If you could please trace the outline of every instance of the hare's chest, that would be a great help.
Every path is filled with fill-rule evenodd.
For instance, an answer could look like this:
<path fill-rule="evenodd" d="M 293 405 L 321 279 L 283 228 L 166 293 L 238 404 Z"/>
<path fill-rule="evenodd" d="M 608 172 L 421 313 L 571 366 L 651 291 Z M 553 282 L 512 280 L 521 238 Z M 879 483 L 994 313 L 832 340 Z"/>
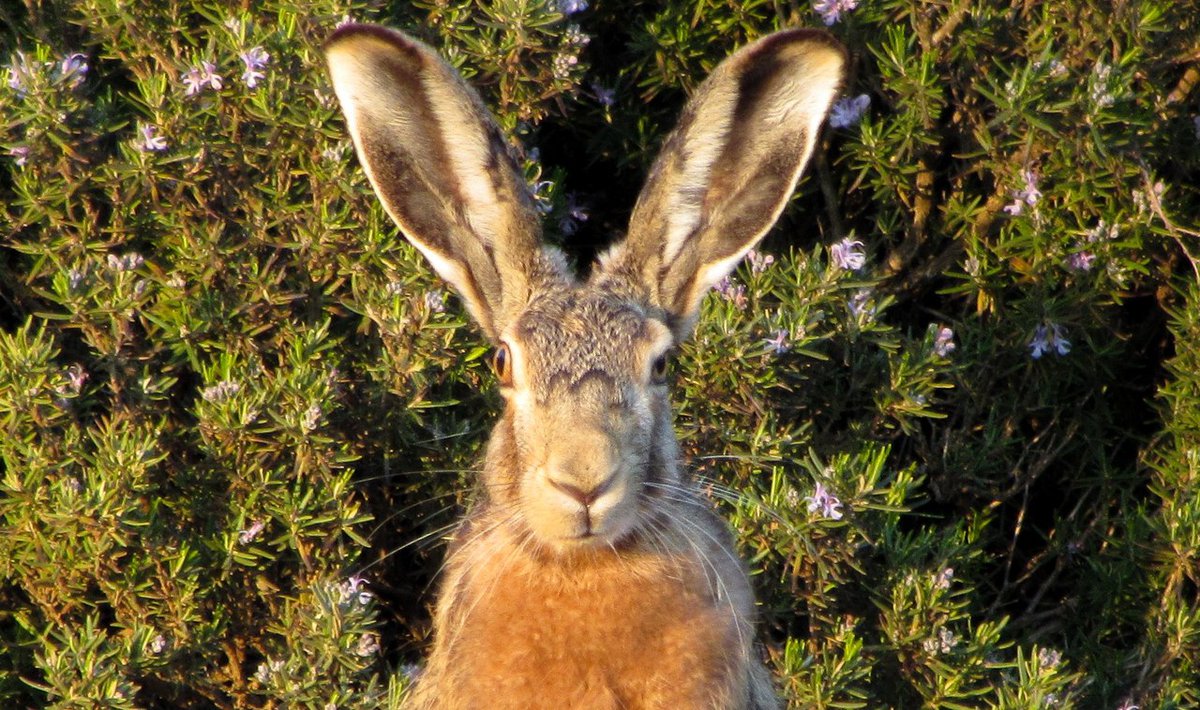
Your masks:
<path fill-rule="evenodd" d="M 703 581 L 661 575 L 656 578 L 584 575 L 577 579 L 561 578 L 552 581 L 519 575 L 499 580 L 471 600 L 450 629 L 440 629 L 448 656 L 446 667 L 463 692 L 467 708 L 488 699 L 487 707 L 626 708 L 723 706 L 744 661 L 745 630 L 738 627 L 740 615 L 729 599 L 712 599 Z"/>

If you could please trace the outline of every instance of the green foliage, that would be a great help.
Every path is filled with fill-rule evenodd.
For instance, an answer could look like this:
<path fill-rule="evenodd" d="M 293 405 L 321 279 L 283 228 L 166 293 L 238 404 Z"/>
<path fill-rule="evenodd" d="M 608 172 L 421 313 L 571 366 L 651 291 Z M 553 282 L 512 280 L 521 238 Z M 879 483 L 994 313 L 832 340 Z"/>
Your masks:
<path fill-rule="evenodd" d="M 0 11 L 0 461 L 0 705 L 19 707 L 398 707 L 428 636 L 427 606 L 445 535 L 471 494 L 474 466 L 497 404 L 480 340 L 457 303 L 392 227 L 358 169 L 322 66 L 320 43 L 343 18 L 397 24 L 436 45 L 476 84 L 516 142 L 553 237 L 583 263 L 621 230 L 648 164 L 687 92 L 732 48 L 784 25 L 818 26 L 831 3 L 570 1 L 254 2 L 59 0 Z M 684 450 L 755 571 L 766 651 L 792 707 L 1192 707 L 1200 702 L 1200 292 L 1195 249 L 1200 165 L 1196 49 L 1200 15 L 1167 0 L 1107 5 L 1070 0 L 1033 4 L 845 0 L 832 30 L 852 51 L 846 98 L 863 97 L 857 119 L 840 107 L 792 207 L 761 249 L 708 299 L 700 326 L 675 363 L 677 422 Z"/>

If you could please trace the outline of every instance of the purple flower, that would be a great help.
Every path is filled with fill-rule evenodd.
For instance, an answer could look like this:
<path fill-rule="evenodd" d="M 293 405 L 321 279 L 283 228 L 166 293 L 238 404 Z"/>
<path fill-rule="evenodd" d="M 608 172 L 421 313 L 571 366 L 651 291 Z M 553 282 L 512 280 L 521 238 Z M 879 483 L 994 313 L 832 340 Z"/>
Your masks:
<path fill-rule="evenodd" d="M 166 150 L 168 146 L 166 139 L 157 135 L 158 130 L 157 126 L 150 124 L 139 124 L 139 131 L 141 134 L 141 139 L 135 144 L 138 149 L 144 152 L 161 151 Z"/>
<path fill-rule="evenodd" d="M 863 288 L 857 291 L 848 301 L 847 305 L 852 315 L 856 318 L 864 316 L 869 318 L 874 316 L 876 308 L 870 307 L 870 300 L 872 295 L 870 289 Z"/>
<path fill-rule="evenodd" d="M 948 567 L 940 571 L 934 578 L 934 587 L 937 589 L 945 590 L 950 588 L 954 575 L 954 568 Z"/>
<path fill-rule="evenodd" d="M 8 67 L 8 71 L 7 84 L 10 89 L 17 93 L 18 97 L 24 97 L 26 90 L 25 82 L 33 72 L 25 55 L 18 51 L 13 61 Z"/>
<path fill-rule="evenodd" d="M 774 352 L 777 356 L 786 353 L 790 349 L 789 336 L 789 330 L 783 329 L 777 331 L 774 337 L 763 340 Z"/>
<path fill-rule="evenodd" d="M 443 313 L 446 308 L 444 294 L 440 291 L 431 291 L 425 293 L 424 298 L 425 305 L 430 312 L 435 313 Z"/>
<path fill-rule="evenodd" d="M 599 103 L 607 108 L 611 108 L 615 103 L 615 89 L 606 88 L 594 81 L 591 85 L 594 96 Z"/>
<path fill-rule="evenodd" d="M 808 512 L 819 512 L 822 517 L 834 520 L 840 520 L 843 516 L 841 500 L 827 490 L 823 484 L 818 482 L 811 496 L 806 496 L 804 500 L 808 503 L 807 508 Z"/>
<path fill-rule="evenodd" d="M 241 545 L 246 545 L 255 540 L 265 527 L 265 521 L 255 521 L 247 528 L 239 531 L 238 540 Z"/>
<path fill-rule="evenodd" d="M 870 103 L 870 97 L 866 93 L 853 98 L 843 98 L 834 103 L 831 109 L 829 120 L 829 125 L 834 128 L 844 128 L 857 124 Z"/>
<path fill-rule="evenodd" d="M 956 349 L 956 345 L 954 341 L 954 334 L 951 328 L 947 327 L 941 327 L 938 331 L 933 346 L 933 352 L 939 357 L 945 358 Z"/>
<path fill-rule="evenodd" d="M 591 37 L 583 32 L 578 24 L 570 24 L 566 29 L 563 36 L 563 41 L 566 45 L 583 48 L 590 43 Z"/>
<path fill-rule="evenodd" d="M 248 88 L 254 89 L 265 75 L 262 71 L 269 62 L 270 55 L 260 47 L 255 47 L 238 55 L 246 67 L 241 78 Z"/>
<path fill-rule="evenodd" d="M 64 58 L 60 64 L 60 79 L 70 82 L 72 88 L 79 86 L 84 80 L 89 67 L 86 60 L 86 56 L 80 53 L 73 53 Z"/>
<path fill-rule="evenodd" d="M 110 270 L 117 272 L 133 271 L 141 267 L 144 262 L 144 258 L 136 252 L 131 252 L 121 256 L 113 254 L 107 255 L 107 265 Z"/>
<path fill-rule="evenodd" d="M 372 600 L 373 594 L 365 588 L 366 580 L 360 576 L 354 575 L 338 586 L 338 590 L 343 604 L 356 604 L 365 606 Z"/>
<path fill-rule="evenodd" d="M 9 149 L 9 155 L 14 158 L 14 162 L 18 167 L 22 167 L 26 165 L 30 154 L 30 148 L 27 146 L 17 146 Z"/>
<path fill-rule="evenodd" d="M 1080 251 L 1071 254 L 1067 257 L 1065 262 L 1068 269 L 1075 272 L 1089 272 L 1097 255 L 1087 251 Z"/>
<path fill-rule="evenodd" d="M 747 256 L 751 266 L 751 272 L 755 274 L 763 273 L 774 263 L 775 259 L 772 255 L 759 253 L 757 250 L 752 249 L 748 252 Z"/>
<path fill-rule="evenodd" d="M 565 15 L 570 15 L 585 11 L 588 7 L 588 0 L 558 0 L 557 6 L 559 11 Z"/>
<path fill-rule="evenodd" d="M 573 234 L 577 231 L 579 222 L 584 222 L 588 220 L 590 216 L 585 207 L 580 204 L 577 197 L 574 193 L 569 193 L 566 197 L 566 213 L 559 221 L 560 232 L 564 235 L 569 236 Z"/>
<path fill-rule="evenodd" d="M 191 68 L 182 78 L 183 83 L 187 86 L 186 95 L 191 96 L 199 94 L 206 86 L 214 90 L 220 90 L 223 86 L 224 78 L 216 73 L 216 65 L 208 61 L 202 61 L 200 66 Z"/>
<path fill-rule="evenodd" d="M 1005 207 L 1004 211 L 1013 216 L 1021 215 L 1027 205 L 1032 207 L 1036 205 L 1042 195 L 1038 187 L 1038 175 L 1029 167 L 1023 169 L 1022 176 L 1024 183 L 1023 189 L 1011 191 L 1015 201 Z"/>
<path fill-rule="evenodd" d="M 745 310 L 747 303 L 746 289 L 745 285 L 737 284 L 730 276 L 726 276 L 717 283 L 714 288 L 723 298 L 733 303 L 738 310 Z"/>
<path fill-rule="evenodd" d="M 570 53 L 559 53 L 554 58 L 552 65 L 552 70 L 555 77 L 560 79 L 568 77 L 572 68 L 578 64 L 578 56 Z"/>
<path fill-rule="evenodd" d="M 219 403 L 229 399 L 240 392 L 241 386 L 238 382 L 225 380 L 217 384 L 206 388 L 201 393 L 201 397 L 206 401 L 212 403 Z"/>
<path fill-rule="evenodd" d="M 1027 345 L 1030 349 L 1030 356 L 1034 359 L 1039 359 L 1046 353 L 1052 351 L 1061 357 L 1069 354 L 1071 350 L 1071 342 L 1065 338 L 1065 330 L 1061 325 L 1052 323 L 1044 323 L 1037 326 Z"/>
<path fill-rule="evenodd" d="M 856 8 L 858 4 L 858 0 L 813 0 L 813 9 L 819 15 L 826 26 L 830 26 L 836 23 L 841 19 L 841 15 L 850 11 Z"/>
<path fill-rule="evenodd" d="M 862 249 L 863 242 L 848 237 L 830 247 L 830 252 L 834 262 L 840 269 L 857 271 L 865 265 L 866 254 Z"/>

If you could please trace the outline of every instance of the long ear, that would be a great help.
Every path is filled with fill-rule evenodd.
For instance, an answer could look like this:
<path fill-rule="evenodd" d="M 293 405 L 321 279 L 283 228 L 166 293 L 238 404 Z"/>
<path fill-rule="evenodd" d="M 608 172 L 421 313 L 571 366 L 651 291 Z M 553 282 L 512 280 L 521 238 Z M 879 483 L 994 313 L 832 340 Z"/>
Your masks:
<path fill-rule="evenodd" d="M 436 271 L 458 291 L 489 338 L 495 340 L 530 293 L 533 280 L 545 265 L 540 245 L 540 221 L 526 185 L 495 122 L 489 116 L 476 93 L 431 48 L 399 32 L 371 25 L 347 25 L 337 30 L 325 44 L 326 60 L 360 161 L 378 197 L 406 237 L 425 255 Z"/>
<path fill-rule="evenodd" d="M 626 282 L 668 313 L 679 339 L 691 331 L 704 293 L 730 271 L 777 220 L 814 148 L 818 132 L 842 78 L 845 54 L 840 44 L 823 32 L 802 29 L 777 32 L 739 50 L 721 63 L 699 89 L 681 117 L 678 127 L 666 140 L 631 216 L 629 235 L 604 257 L 596 278 Z"/>

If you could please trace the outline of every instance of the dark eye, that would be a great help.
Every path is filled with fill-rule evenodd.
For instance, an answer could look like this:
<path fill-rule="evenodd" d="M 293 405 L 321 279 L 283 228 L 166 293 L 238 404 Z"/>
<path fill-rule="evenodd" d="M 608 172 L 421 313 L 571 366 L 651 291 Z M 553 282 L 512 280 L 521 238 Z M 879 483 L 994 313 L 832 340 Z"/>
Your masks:
<path fill-rule="evenodd" d="M 657 357 L 652 364 L 651 371 L 651 381 L 656 384 L 661 384 L 665 383 L 666 379 L 668 364 L 668 355 L 665 353 Z"/>
<path fill-rule="evenodd" d="M 509 348 L 506 343 L 501 343 L 497 348 L 492 358 L 492 367 L 501 385 L 506 386 L 511 385 L 511 368 Z"/>

